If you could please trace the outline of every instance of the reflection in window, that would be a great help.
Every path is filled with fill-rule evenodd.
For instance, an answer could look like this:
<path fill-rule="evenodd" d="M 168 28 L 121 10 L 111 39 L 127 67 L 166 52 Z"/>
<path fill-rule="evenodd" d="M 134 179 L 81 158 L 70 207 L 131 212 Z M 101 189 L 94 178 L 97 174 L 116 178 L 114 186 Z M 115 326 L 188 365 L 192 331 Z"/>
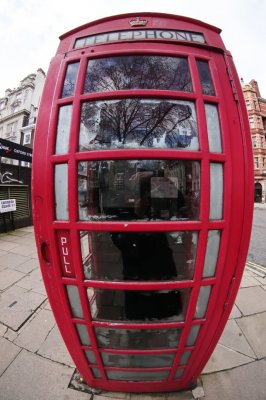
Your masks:
<path fill-rule="evenodd" d="M 212 288 L 209 284 L 209 286 L 202 286 L 200 289 L 199 295 L 196 308 L 195 318 L 204 318 L 207 310 L 207 309 Z"/>
<path fill-rule="evenodd" d="M 211 75 L 208 61 L 200 60 L 198 60 L 197 63 L 198 70 L 200 78 L 201 85 L 202 89 L 202 93 L 206 95 L 214 96 L 215 94 Z"/>
<path fill-rule="evenodd" d="M 91 364 L 97 364 L 97 363 L 94 352 L 90 350 L 85 350 L 85 354 L 87 359 L 90 365 Z"/>
<path fill-rule="evenodd" d="M 191 354 L 191 351 L 184 351 L 182 355 L 181 359 L 179 363 L 179 365 L 185 365 L 187 364 Z"/>
<path fill-rule="evenodd" d="M 80 220 L 98 221 L 105 220 L 149 220 L 153 221 L 164 220 L 197 220 L 199 216 L 200 174 L 200 163 L 196 161 L 186 160 L 108 160 L 104 161 L 95 161 L 79 162 L 78 167 L 78 190 L 79 216 Z"/>
<path fill-rule="evenodd" d="M 218 230 L 210 230 L 208 233 L 207 246 L 205 260 L 204 264 L 203 277 L 212 277 L 215 275 L 216 267 L 220 245 L 220 231 Z"/>
<path fill-rule="evenodd" d="M 97 339 L 98 345 L 100 348 L 117 349 L 134 349 L 138 350 L 153 349 L 160 349 L 177 348 L 182 330 L 181 328 L 157 329 L 120 329 L 100 327 L 94 327 Z"/>
<path fill-rule="evenodd" d="M 180 280 L 185 280 L 193 279 L 196 253 L 197 243 L 197 232 L 186 231 L 170 232 L 103 232 L 94 231 L 90 232 L 81 232 L 81 244 L 85 249 L 84 242 L 86 241 L 91 244 L 87 247 L 88 253 L 82 252 L 83 266 L 85 279 L 92 280 L 104 280 L 111 281 L 122 280 L 145 281 Z"/>
<path fill-rule="evenodd" d="M 56 219 L 59 220 L 68 220 L 68 164 L 58 164 L 56 165 L 55 166 L 55 209 Z"/>
<path fill-rule="evenodd" d="M 79 62 L 77 62 L 68 65 L 64 82 L 62 93 L 61 97 L 63 98 L 71 96 L 75 95 L 74 94 L 75 86 L 76 82 L 78 69 L 79 65 Z"/>
<path fill-rule="evenodd" d="M 210 152 L 215 152 L 220 153 L 222 152 L 221 135 L 219 119 L 217 105 L 207 104 L 205 104 L 205 108 L 207 124 L 208 135 L 209 149 Z"/>
<path fill-rule="evenodd" d="M 211 220 L 218 219 L 222 219 L 223 217 L 223 164 L 217 163 L 210 163 L 210 218 Z"/>
<path fill-rule="evenodd" d="M 77 286 L 71 285 L 66 285 L 67 294 L 71 309 L 73 317 L 79 318 L 83 318 L 83 313 L 79 295 L 78 288 Z"/>
<path fill-rule="evenodd" d="M 70 126 L 72 110 L 72 105 L 65 105 L 67 106 L 63 106 L 59 109 L 58 124 L 57 128 L 56 145 L 56 154 L 63 154 L 68 152 L 69 146 L 69 140 Z"/>
<path fill-rule="evenodd" d="M 82 345 L 90 346 L 91 344 L 88 333 L 86 325 L 80 324 L 76 324 L 76 328 Z"/>
<path fill-rule="evenodd" d="M 83 151 L 100 149 L 119 148 L 165 148 L 193 150 L 199 149 L 196 115 L 194 103 L 189 101 L 175 100 L 128 98 L 114 100 L 96 101 L 83 103 L 81 113 L 79 141 L 79 150 Z"/>
<path fill-rule="evenodd" d="M 174 379 L 177 379 L 182 377 L 184 370 L 184 368 L 180 369 L 178 369 L 175 375 Z"/>
<path fill-rule="evenodd" d="M 90 303 L 92 318 L 95 320 L 106 321 L 125 321 L 123 322 L 142 321 L 150 322 L 159 321 L 184 321 L 186 314 L 190 293 L 190 288 L 176 290 L 152 290 L 113 290 L 88 288 L 87 292 Z"/>
<path fill-rule="evenodd" d="M 199 331 L 201 327 L 201 325 L 193 325 L 191 328 L 187 339 L 186 346 L 193 346 L 195 343 L 197 339 Z"/>
<path fill-rule="evenodd" d="M 175 357 L 175 353 L 167 354 L 119 354 L 103 352 L 101 355 L 105 367 L 139 368 L 166 367 L 171 367 Z"/>
<path fill-rule="evenodd" d="M 134 55 L 130 56 L 103 58 L 89 61 L 87 71 L 85 82 L 84 93 L 93 92 L 101 92 L 134 89 L 158 89 L 192 92 L 192 83 L 187 59 L 183 58 L 171 57 Z"/>
<path fill-rule="evenodd" d="M 139 371 L 107 370 L 106 373 L 108 379 L 113 380 L 134 381 L 157 381 L 167 380 L 169 373 L 169 371 L 160 370 L 156 371 Z"/>

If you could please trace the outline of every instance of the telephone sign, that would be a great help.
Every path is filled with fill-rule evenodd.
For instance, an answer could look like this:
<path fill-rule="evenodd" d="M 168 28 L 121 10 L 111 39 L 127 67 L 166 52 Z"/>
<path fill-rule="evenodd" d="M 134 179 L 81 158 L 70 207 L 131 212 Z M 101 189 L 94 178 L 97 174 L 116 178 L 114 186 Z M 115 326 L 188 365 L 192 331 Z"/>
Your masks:
<path fill-rule="evenodd" d="M 65 343 L 81 375 L 90 387 L 115 391 L 144 392 L 174 391 L 191 388 L 214 350 L 232 309 L 244 269 L 251 229 L 253 205 L 253 167 L 251 141 L 247 116 L 241 88 L 231 56 L 222 42 L 219 29 L 197 20 L 166 14 L 144 13 L 119 15 L 88 23 L 61 36 L 59 47 L 48 72 L 36 127 L 33 166 L 33 203 L 35 234 L 42 274 L 53 312 Z"/>

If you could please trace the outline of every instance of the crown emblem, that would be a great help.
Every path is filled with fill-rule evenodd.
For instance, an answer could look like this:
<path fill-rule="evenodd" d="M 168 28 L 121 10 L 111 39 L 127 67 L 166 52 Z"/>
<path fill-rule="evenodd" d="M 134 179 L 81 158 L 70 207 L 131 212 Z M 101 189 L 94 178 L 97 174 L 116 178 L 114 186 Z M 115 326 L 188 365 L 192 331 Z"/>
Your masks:
<path fill-rule="evenodd" d="M 136 18 L 129 21 L 129 22 L 132 27 L 137 26 L 144 26 L 146 25 L 148 21 L 145 19 L 141 19 L 141 17 L 136 17 Z"/>

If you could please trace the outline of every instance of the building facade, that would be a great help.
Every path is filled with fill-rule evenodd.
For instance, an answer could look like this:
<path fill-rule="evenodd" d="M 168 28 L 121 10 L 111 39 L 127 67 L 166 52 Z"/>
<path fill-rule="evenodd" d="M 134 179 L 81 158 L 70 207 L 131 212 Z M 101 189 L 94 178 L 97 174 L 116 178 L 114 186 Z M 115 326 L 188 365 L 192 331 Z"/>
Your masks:
<path fill-rule="evenodd" d="M 19 86 L 12 90 L 8 88 L 5 92 L 5 96 L 0 98 L 0 138 L 8 140 L 28 147 L 32 147 L 33 136 L 34 132 L 36 118 L 45 79 L 45 74 L 42 69 L 38 69 L 36 73 L 31 74 L 27 76 L 21 81 Z M 2 157 L 1 162 L 18 165 L 17 161 L 8 159 Z"/>
<path fill-rule="evenodd" d="M 27 76 L 21 81 L 19 86 L 13 90 L 7 89 L 4 97 L 0 97 L 0 139 L 5 139 L 0 142 L 0 200 L 12 199 L 16 199 L 16 211 L 13 213 L 0 213 L 0 232 L 11 228 L 15 228 L 25 226 L 31 224 L 31 163 L 10 158 L 8 158 L 9 150 L 4 150 L 9 147 L 3 145 L 11 142 L 10 147 L 15 146 L 20 149 L 19 145 L 30 148 L 32 148 L 36 119 L 45 80 L 45 74 L 42 69 L 38 69 L 36 73 L 33 73 Z"/>
<path fill-rule="evenodd" d="M 254 202 L 266 202 L 266 99 L 261 97 L 261 96 L 258 84 L 254 79 L 248 84 L 242 84 L 243 92 L 248 112 L 249 121 L 251 132 L 253 150 L 254 164 Z"/>

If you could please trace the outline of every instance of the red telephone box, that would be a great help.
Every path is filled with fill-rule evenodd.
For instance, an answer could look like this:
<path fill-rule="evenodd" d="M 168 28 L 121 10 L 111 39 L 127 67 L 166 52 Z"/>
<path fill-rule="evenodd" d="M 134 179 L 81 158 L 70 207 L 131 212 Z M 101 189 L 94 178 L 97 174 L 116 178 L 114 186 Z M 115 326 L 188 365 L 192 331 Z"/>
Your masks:
<path fill-rule="evenodd" d="M 193 19 L 165 14 L 143 13 L 121 15 L 99 20 L 73 30 L 63 35 L 56 55 L 52 60 L 45 85 L 36 129 L 33 166 L 33 199 L 35 232 L 43 278 L 56 320 L 66 345 L 80 373 L 89 386 L 106 390 L 138 392 L 182 390 L 193 385 L 215 347 L 230 314 L 243 273 L 251 230 L 253 203 L 253 167 L 249 128 L 241 88 L 230 53 L 224 48 L 219 29 Z"/>

